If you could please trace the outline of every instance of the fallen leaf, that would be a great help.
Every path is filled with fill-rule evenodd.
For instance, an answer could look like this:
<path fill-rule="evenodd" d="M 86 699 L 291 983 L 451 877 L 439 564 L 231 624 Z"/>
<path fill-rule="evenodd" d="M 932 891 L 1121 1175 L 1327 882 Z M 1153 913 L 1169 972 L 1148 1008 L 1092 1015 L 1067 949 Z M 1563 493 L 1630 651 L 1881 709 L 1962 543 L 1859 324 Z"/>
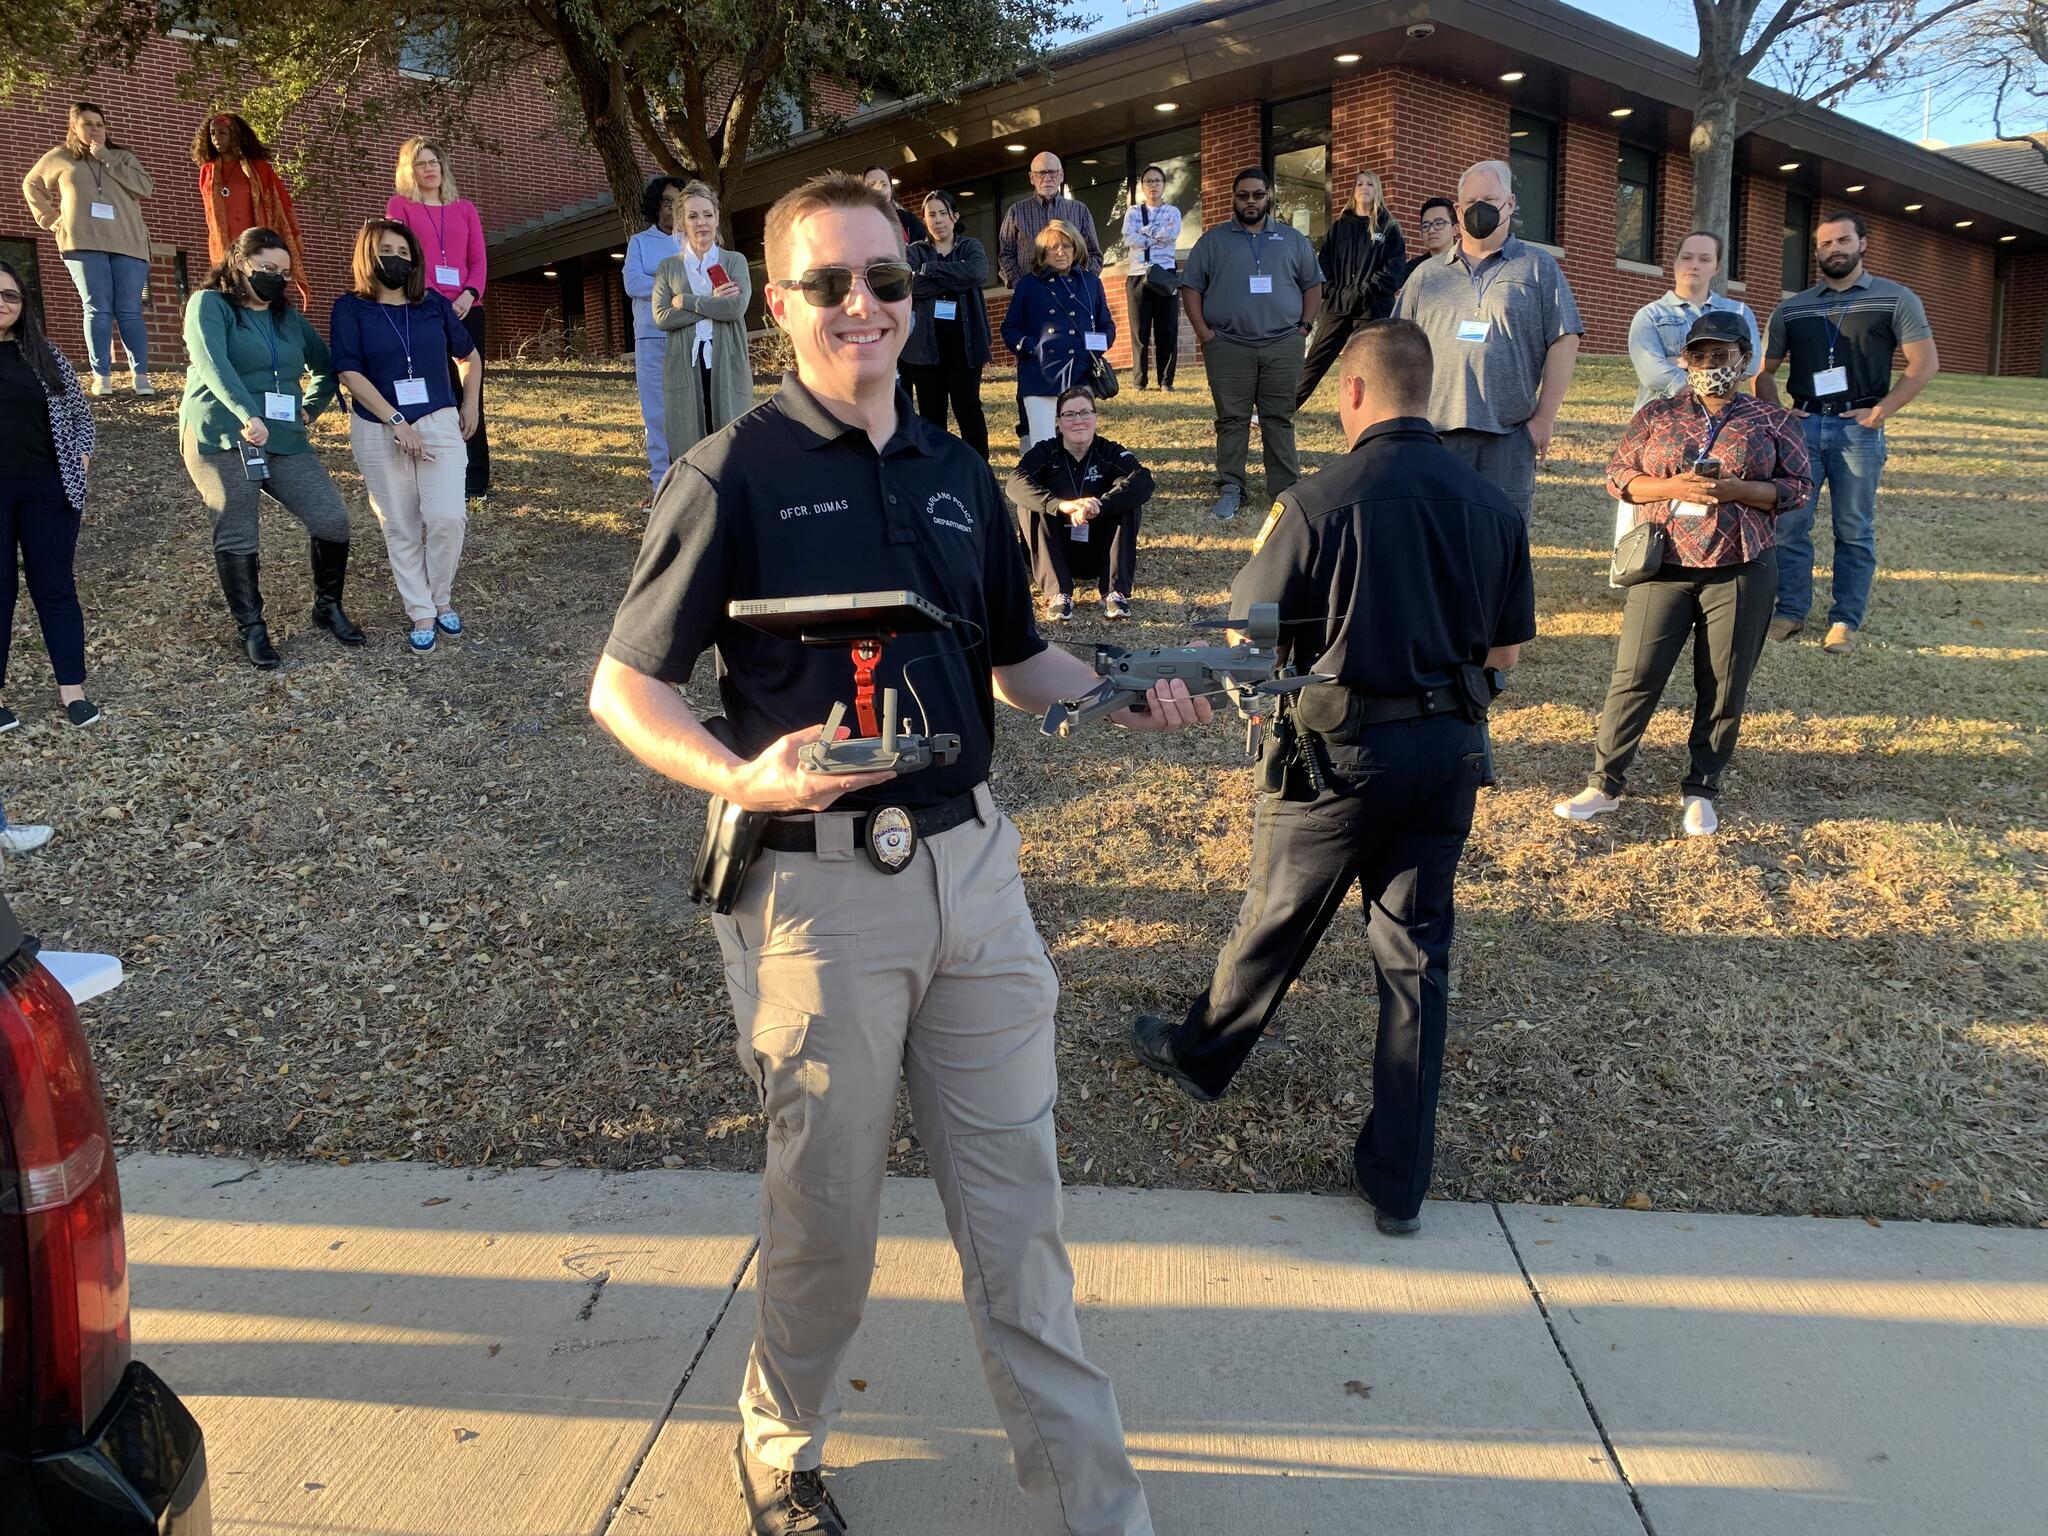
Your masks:
<path fill-rule="evenodd" d="M 849 1378 L 849 1385 L 855 1390 L 861 1392 L 866 1392 L 868 1384 L 866 1380 L 857 1378 Z"/>
<path fill-rule="evenodd" d="M 1629 1195 L 1623 1203 L 1624 1208 L 1635 1211 L 1649 1211 L 1653 1209 L 1651 1198 L 1646 1192 L 1638 1191 Z"/>
<path fill-rule="evenodd" d="M 498 1355 L 502 1348 L 502 1342 L 494 1342 L 487 1346 L 487 1357 L 494 1357 Z"/>
<path fill-rule="evenodd" d="M 448 1203 L 451 1197 L 433 1197 L 422 1201 L 423 1207 L 432 1207 Z"/>
<path fill-rule="evenodd" d="M 455 1443 L 460 1444 L 479 1438 L 479 1432 L 458 1426 L 454 1431 Z"/>
<path fill-rule="evenodd" d="M 1361 1381 L 1355 1379 L 1344 1382 L 1344 1389 L 1347 1394 L 1355 1396 L 1361 1399 L 1370 1399 L 1372 1388 Z"/>

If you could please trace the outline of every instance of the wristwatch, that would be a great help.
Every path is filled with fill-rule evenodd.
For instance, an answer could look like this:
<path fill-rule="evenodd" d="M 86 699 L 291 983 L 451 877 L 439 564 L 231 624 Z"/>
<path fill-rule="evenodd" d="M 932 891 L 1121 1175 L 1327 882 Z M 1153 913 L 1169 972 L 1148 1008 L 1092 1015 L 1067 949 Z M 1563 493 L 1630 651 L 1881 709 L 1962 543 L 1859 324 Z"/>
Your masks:
<path fill-rule="evenodd" d="M 388 419 L 388 425 L 395 428 L 406 424 L 402 411 L 394 411 Z"/>

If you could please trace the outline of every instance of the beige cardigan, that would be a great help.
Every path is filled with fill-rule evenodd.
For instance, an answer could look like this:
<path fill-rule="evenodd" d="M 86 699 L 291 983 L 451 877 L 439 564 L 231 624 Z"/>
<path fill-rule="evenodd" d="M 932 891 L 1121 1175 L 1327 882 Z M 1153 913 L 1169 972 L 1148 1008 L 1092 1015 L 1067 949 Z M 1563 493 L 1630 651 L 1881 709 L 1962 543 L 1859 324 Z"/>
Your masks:
<path fill-rule="evenodd" d="M 38 225 L 53 233 L 60 252 L 103 251 L 149 260 L 150 244 L 139 201 L 154 194 L 152 177 L 129 150 L 108 147 L 97 168 L 87 159 L 75 158 L 66 146 L 58 146 L 44 155 L 22 181 L 23 196 Z M 111 204 L 116 215 L 112 220 L 92 218 L 91 205 L 96 202 Z"/>

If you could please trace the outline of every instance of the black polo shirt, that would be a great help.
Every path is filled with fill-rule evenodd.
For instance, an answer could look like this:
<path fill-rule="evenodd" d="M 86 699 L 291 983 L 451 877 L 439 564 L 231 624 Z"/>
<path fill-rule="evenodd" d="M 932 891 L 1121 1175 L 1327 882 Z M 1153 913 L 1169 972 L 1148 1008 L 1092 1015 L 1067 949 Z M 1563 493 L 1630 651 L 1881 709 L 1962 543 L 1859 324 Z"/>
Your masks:
<path fill-rule="evenodd" d="M 1895 355 L 1905 343 L 1931 339 L 1932 332 L 1920 298 L 1904 285 L 1863 271 L 1847 289 L 1835 290 L 1823 282 L 1785 299 L 1769 316 L 1766 359 L 1790 358 L 1788 392 L 1793 403 L 1803 409 L 1813 404 L 1874 403 L 1890 392 Z M 1824 390 L 1816 387 L 1816 377 L 1833 366 L 1845 369 L 1847 390 Z"/>
<path fill-rule="evenodd" d="M 1499 491 L 1444 447 L 1426 420 L 1400 417 L 1367 429 L 1346 457 L 1297 483 L 1277 499 L 1232 590 L 1232 614 L 1245 615 L 1251 602 L 1277 602 L 1296 666 L 1334 674 L 1354 691 L 1377 696 L 1406 696 L 1447 684 L 1456 665 L 1481 663 L 1490 648 L 1523 643 L 1535 635 L 1534 590 L 1528 539 L 1519 514 Z"/>
<path fill-rule="evenodd" d="M 854 706 L 853 668 L 847 648 L 819 649 L 770 635 L 726 617 L 730 600 L 908 589 L 977 627 L 903 636 L 887 645 L 875 686 L 898 688 L 906 728 L 959 734 L 963 750 L 953 766 L 931 768 L 836 801 L 835 810 L 887 803 L 923 808 L 956 796 L 985 779 L 990 765 L 994 704 L 990 668 L 1024 661 L 1045 647 L 1033 621 L 1028 583 L 1014 528 L 987 464 L 963 443 L 923 422 L 899 388 L 897 431 L 878 455 L 866 433 L 837 420 L 791 373 L 774 396 L 693 448 L 669 473 L 656 496 L 643 545 L 606 647 L 608 656 L 651 677 L 681 685 L 707 645 L 715 650 L 723 710 L 749 757 L 788 732 L 822 724 L 835 701 Z M 909 674 L 931 716 L 921 723 L 904 675 Z"/>

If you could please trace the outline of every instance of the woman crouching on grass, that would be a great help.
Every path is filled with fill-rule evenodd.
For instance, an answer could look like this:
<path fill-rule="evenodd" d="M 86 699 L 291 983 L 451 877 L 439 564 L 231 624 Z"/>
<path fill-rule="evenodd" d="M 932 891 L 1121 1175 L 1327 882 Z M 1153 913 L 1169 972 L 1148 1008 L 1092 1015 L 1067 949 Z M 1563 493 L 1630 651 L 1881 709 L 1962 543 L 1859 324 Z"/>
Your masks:
<path fill-rule="evenodd" d="M 1098 432 L 1098 408 L 1090 390 L 1068 388 L 1055 399 L 1056 436 L 1027 450 L 1007 485 L 1049 621 L 1062 622 L 1072 618 L 1074 577 L 1092 578 L 1102 599 L 1105 620 L 1127 618 L 1135 580 L 1138 541 L 1143 510 L 1154 490 L 1153 476 L 1131 451 Z"/>
<path fill-rule="evenodd" d="M 1683 830 L 1689 836 L 1710 835 L 1719 827 L 1714 801 L 1736 744 L 1748 687 L 1773 613 L 1777 583 L 1774 520 L 1782 510 L 1802 507 L 1812 492 L 1812 472 L 1799 423 L 1786 409 L 1737 393 L 1754 368 L 1748 330 L 1740 314 L 1716 310 L 1695 318 L 1679 356 L 1689 387 L 1668 399 L 1654 399 L 1637 412 L 1610 463 L 1608 494 L 1635 507 L 1638 521 L 1664 529 L 1664 560 L 1653 574 L 1628 586 L 1617 657 L 1598 731 L 1589 786 L 1553 809 L 1566 820 L 1586 821 L 1618 809 L 1626 774 L 1679 656 L 1692 639 L 1696 698 L 1683 793 Z"/>
<path fill-rule="evenodd" d="M 438 634 L 461 635 L 465 627 L 451 600 L 465 532 L 467 444 L 479 425 L 483 362 L 465 325 L 447 298 L 426 286 L 418 241 L 408 226 L 390 219 L 370 219 L 360 226 L 352 261 L 353 291 L 336 299 L 329 328 L 334 367 L 352 402 L 351 443 L 374 512 L 385 535 L 392 575 L 409 620 L 409 645 L 416 654 L 433 650 Z M 460 375 L 460 402 L 450 381 Z"/>

